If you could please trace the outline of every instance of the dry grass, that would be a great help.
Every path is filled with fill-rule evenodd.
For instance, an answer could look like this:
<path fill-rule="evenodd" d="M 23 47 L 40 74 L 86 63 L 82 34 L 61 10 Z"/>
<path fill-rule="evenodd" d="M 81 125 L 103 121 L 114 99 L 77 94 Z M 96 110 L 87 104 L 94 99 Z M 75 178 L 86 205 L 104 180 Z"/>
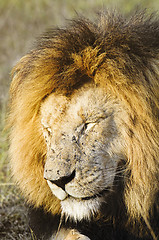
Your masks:
<path fill-rule="evenodd" d="M 11 178 L 11 174 L 8 162 L 7 152 L 8 148 L 8 133 L 5 129 L 4 131 L 5 121 L 5 104 L 3 104 L 3 108 L 1 105 L 0 118 L 0 133 L 1 131 L 0 140 L 0 239 L 5 240 L 14 239 L 31 239 L 31 235 L 30 231 L 27 226 L 26 213 L 24 202 L 20 196 L 20 195 L 15 185 L 12 181 Z"/>
<path fill-rule="evenodd" d="M 125 0 L 67 0 L 34 0 L 30 1 L 18 0 L 0 0 L 0 31 L 1 35 L 0 48 L 0 239 L 4 240 L 15 239 L 34 239 L 30 230 L 27 225 L 26 209 L 24 203 L 24 201 L 16 187 L 12 181 L 11 174 L 8 162 L 8 156 L 7 152 L 8 148 L 8 131 L 4 131 L 5 121 L 6 105 L 8 97 L 8 92 L 10 81 L 10 72 L 13 66 L 18 60 L 22 56 L 30 49 L 36 36 L 37 36 L 49 27 L 63 25 L 66 20 L 71 18 L 76 15 L 76 11 L 86 16 L 91 18 L 92 16 L 93 9 L 102 9 L 103 5 L 110 6 L 108 5 L 117 6 L 124 11 L 128 11 L 138 3 L 138 0 L 129 1 Z M 158 0 L 142 0 L 144 6 L 151 7 L 156 10 L 159 9 L 159 4 Z"/>

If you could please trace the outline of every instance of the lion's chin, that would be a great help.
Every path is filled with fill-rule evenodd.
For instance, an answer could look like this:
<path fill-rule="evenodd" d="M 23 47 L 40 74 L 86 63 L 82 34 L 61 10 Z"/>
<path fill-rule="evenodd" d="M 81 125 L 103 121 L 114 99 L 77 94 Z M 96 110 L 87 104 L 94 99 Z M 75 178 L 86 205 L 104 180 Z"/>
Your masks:
<path fill-rule="evenodd" d="M 67 219 L 68 218 L 69 218 L 76 222 L 78 221 L 85 220 L 89 221 L 99 210 L 100 207 L 103 201 L 103 197 L 96 197 L 88 199 L 78 199 L 70 196 L 65 199 L 66 200 L 61 201 L 62 216 L 63 215 L 65 215 Z"/>
<path fill-rule="evenodd" d="M 110 193 L 109 188 L 107 188 L 103 190 L 99 193 L 92 196 L 82 197 L 82 198 L 77 196 L 75 193 L 74 196 L 67 192 L 63 189 L 50 181 L 47 180 L 47 182 L 53 194 L 60 200 L 61 200 L 61 206 L 62 212 L 61 214 L 67 218 L 71 219 L 76 222 L 79 221 L 83 220 L 87 220 L 87 221 L 91 220 L 93 216 L 95 216 L 98 212 L 100 208 L 102 203 L 105 202 L 104 200 L 106 196 Z"/>

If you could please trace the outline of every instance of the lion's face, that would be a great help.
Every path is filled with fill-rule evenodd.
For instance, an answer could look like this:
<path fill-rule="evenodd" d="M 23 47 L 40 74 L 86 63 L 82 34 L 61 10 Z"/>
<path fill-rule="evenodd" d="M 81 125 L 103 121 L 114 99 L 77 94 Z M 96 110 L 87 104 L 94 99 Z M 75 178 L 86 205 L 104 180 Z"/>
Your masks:
<path fill-rule="evenodd" d="M 102 203 L 111 190 L 113 186 L 114 179 L 118 171 L 118 165 L 123 157 L 124 141 L 122 135 L 122 128 L 120 127 L 124 112 L 120 104 L 114 99 L 108 95 L 101 88 L 89 84 L 78 90 L 70 97 L 55 94 L 51 94 L 43 103 L 41 109 L 41 119 L 43 134 L 46 140 L 47 150 L 47 158 L 44 170 L 44 177 L 47 181 L 52 193 L 61 200 L 62 213 L 75 219 L 90 218 L 93 213 L 98 211 Z"/>

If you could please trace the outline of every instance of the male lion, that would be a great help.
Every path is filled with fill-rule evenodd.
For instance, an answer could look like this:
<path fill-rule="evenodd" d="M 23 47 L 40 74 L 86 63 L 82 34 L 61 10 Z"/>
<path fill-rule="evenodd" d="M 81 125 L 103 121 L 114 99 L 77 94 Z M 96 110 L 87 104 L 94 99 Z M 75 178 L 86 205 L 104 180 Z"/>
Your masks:
<path fill-rule="evenodd" d="M 12 171 L 14 176 L 29 204 L 36 207 L 32 211 L 30 224 L 35 224 L 32 228 L 38 239 L 56 239 L 60 240 L 77 239 L 106 240 L 157 239 L 159 232 L 158 194 L 159 190 L 159 161 L 158 157 L 159 137 L 159 100 L 159 20 L 153 15 L 149 16 L 145 13 L 136 13 L 129 19 L 114 13 L 101 15 L 97 23 L 81 18 L 73 21 L 64 28 L 51 30 L 38 40 L 36 47 L 20 60 L 13 70 L 13 80 L 11 86 L 10 118 L 11 132 L 10 136 L 11 142 L 10 151 Z"/>

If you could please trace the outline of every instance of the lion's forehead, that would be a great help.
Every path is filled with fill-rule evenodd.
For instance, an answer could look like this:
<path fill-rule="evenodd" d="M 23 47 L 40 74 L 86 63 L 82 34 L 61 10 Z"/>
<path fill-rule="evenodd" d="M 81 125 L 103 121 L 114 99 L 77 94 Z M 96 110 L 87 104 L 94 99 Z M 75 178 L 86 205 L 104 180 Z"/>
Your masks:
<path fill-rule="evenodd" d="M 88 86 L 82 88 L 78 90 L 70 97 L 63 96 L 61 95 L 57 95 L 53 93 L 44 101 L 41 107 L 41 120 L 42 124 L 46 127 L 60 128 L 61 129 L 62 127 L 71 129 L 78 126 L 83 123 L 88 122 L 95 122 L 99 119 L 106 118 L 112 114 L 120 110 L 119 103 L 117 103 L 115 99 L 111 98 L 106 94 L 102 88 L 92 86 L 88 85 Z"/>

